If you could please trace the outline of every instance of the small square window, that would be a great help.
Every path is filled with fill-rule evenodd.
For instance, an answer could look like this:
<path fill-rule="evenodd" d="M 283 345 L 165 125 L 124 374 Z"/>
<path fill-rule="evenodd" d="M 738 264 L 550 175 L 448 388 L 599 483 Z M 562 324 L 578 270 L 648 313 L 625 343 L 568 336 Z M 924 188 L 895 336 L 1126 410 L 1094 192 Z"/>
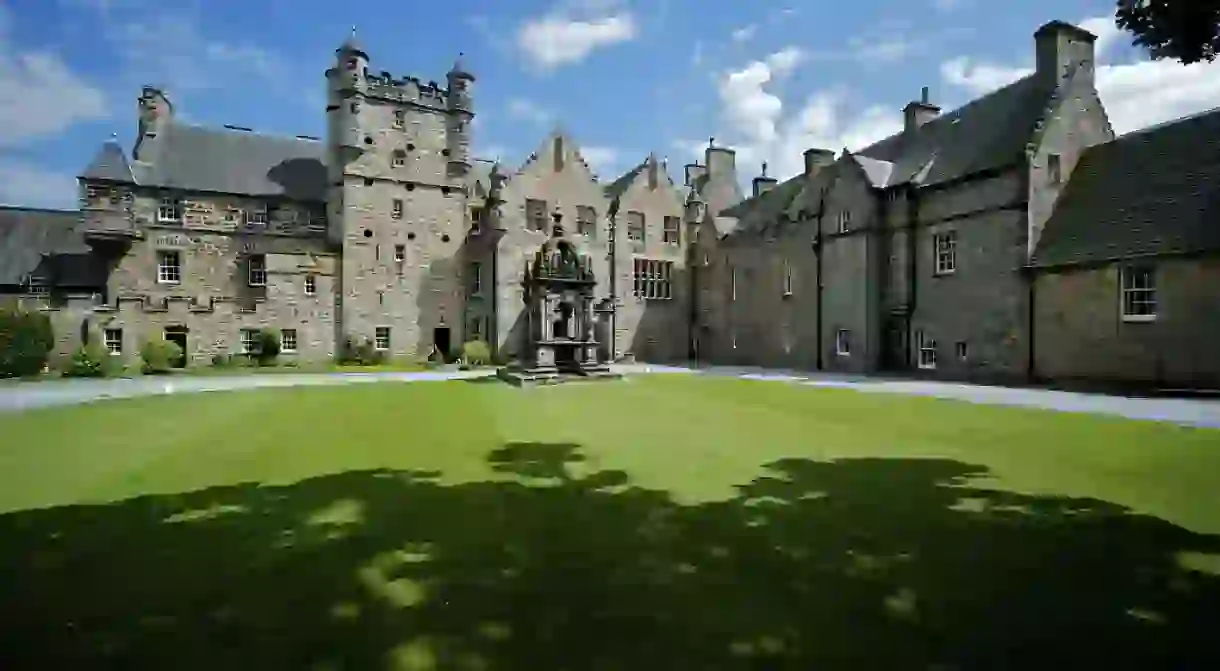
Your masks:
<path fill-rule="evenodd" d="M 240 354 L 251 354 L 255 349 L 255 345 L 259 332 L 255 329 L 242 329 L 240 332 Z"/>
<path fill-rule="evenodd" d="M 281 352 L 286 353 L 296 353 L 298 346 L 297 337 L 297 333 L 296 329 L 283 329 L 281 332 Z"/>
<path fill-rule="evenodd" d="M 394 258 L 396 262 L 401 262 L 405 261 L 405 245 L 395 245 Z"/>
<path fill-rule="evenodd" d="M 404 203 L 402 199 L 394 199 L 392 202 L 392 211 L 391 215 L 393 219 L 400 219 L 403 217 L 404 209 Z"/>
<path fill-rule="evenodd" d="M 391 345 L 391 331 L 390 327 L 375 327 L 374 348 L 379 351 L 389 350 Z"/>
<path fill-rule="evenodd" d="M 316 295 L 316 276 L 312 275 L 306 275 L 304 279 L 304 289 L 305 295 L 310 296 Z"/>
<path fill-rule="evenodd" d="M 121 355 L 123 350 L 122 343 L 122 329 L 109 328 L 104 330 L 104 344 L 110 355 Z"/>

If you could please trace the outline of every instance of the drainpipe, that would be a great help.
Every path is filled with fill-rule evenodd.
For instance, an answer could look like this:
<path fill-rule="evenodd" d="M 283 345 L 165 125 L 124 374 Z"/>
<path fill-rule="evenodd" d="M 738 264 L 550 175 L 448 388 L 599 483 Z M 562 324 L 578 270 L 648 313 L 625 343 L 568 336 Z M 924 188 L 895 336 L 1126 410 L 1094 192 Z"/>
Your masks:
<path fill-rule="evenodd" d="M 817 326 L 815 338 L 816 354 L 816 370 L 824 370 L 823 349 L 823 265 L 824 258 L 822 254 L 821 215 L 817 217 L 818 229 L 813 238 L 812 245 L 815 256 L 815 317 Z"/>
<path fill-rule="evenodd" d="M 1035 382 L 1037 375 L 1035 360 L 1035 305 L 1035 282 L 1036 274 L 1033 268 L 1027 265 L 1024 273 L 1027 284 L 1027 356 L 1026 377 L 1028 382 Z"/>
<path fill-rule="evenodd" d="M 913 368 L 911 359 L 913 343 L 913 319 L 917 305 L 917 273 L 918 269 L 917 258 L 918 251 L 917 234 L 917 223 L 919 215 L 919 206 L 916 188 L 906 187 L 908 207 L 907 234 L 907 263 L 908 307 L 905 322 L 906 337 L 903 358 L 905 365 L 905 369 L 909 371 Z"/>
<path fill-rule="evenodd" d="M 609 227 L 609 260 L 610 264 L 609 275 L 609 285 L 611 304 L 609 338 L 609 353 L 610 363 L 615 363 L 617 359 L 617 309 L 618 305 L 617 282 L 616 222 L 617 218 L 617 207 L 610 212 Z"/>

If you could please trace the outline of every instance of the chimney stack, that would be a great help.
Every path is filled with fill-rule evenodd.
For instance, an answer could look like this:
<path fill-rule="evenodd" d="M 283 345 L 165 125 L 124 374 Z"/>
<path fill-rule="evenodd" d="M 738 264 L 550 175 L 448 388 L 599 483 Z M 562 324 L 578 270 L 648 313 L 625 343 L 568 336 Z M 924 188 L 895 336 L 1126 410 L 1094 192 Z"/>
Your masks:
<path fill-rule="evenodd" d="M 767 175 L 767 170 L 768 164 L 764 161 L 761 168 L 761 174 L 753 179 L 753 196 L 756 197 L 764 193 L 772 188 L 776 185 L 778 180 Z"/>
<path fill-rule="evenodd" d="M 920 100 L 908 103 L 904 109 L 904 132 L 909 133 L 913 132 L 926 123 L 937 117 L 940 113 L 940 108 L 930 103 L 929 87 L 922 87 Z"/>
<path fill-rule="evenodd" d="M 1092 78 L 1095 64 L 1095 35 L 1074 25 L 1061 21 L 1051 21 L 1038 29 L 1035 33 L 1036 68 L 1037 76 L 1053 82 L 1056 86 L 1077 70 L 1087 77 Z"/>
<path fill-rule="evenodd" d="M 706 168 L 698 163 L 693 163 L 684 165 L 684 178 L 686 186 L 694 186 L 695 182 L 706 173 Z"/>
<path fill-rule="evenodd" d="M 815 174 L 822 168 L 831 164 L 835 161 L 835 152 L 831 150 L 819 148 L 809 148 L 803 153 L 804 159 L 804 175 L 811 176 Z"/>
<path fill-rule="evenodd" d="M 714 138 L 709 140 L 709 145 L 705 152 L 705 162 L 707 174 L 714 179 L 735 182 L 737 178 L 735 164 L 735 150 L 723 147 L 717 147 L 714 143 Z"/>

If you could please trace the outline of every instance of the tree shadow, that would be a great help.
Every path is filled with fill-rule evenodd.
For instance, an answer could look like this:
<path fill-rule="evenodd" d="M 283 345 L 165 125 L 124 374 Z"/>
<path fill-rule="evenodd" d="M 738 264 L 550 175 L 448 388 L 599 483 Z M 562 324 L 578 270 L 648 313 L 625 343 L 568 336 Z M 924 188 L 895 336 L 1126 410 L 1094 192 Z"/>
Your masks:
<path fill-rule="evenodd" d="M 448 484 L 436 472 L 379 470 L 324 476 L 286 486 L 238 485 L 96 505 L 67 506 L 0 515 L 0 668 L 259 669 L 416 668 L 465 669 L 785 668 L 968 669 L 1058 668 L 1085 663 L 1111 668 L 1214 668 L 1220 654 L 1211 637 L 1220 614 L 1220 578 L 1181 566 L 1181 553 L 1217 557 L 1220 541 L 1096 500 L 1028 496 L 973 486 L 986 469 L 948 460 L 868 459 L 833 461 L 781 460 L 728 500 L 689 505 L 632 484 L 624 472 L 603 470 L 573 444 L 513 443 L 494 450 L 487 459 L 499 480 Z"/>

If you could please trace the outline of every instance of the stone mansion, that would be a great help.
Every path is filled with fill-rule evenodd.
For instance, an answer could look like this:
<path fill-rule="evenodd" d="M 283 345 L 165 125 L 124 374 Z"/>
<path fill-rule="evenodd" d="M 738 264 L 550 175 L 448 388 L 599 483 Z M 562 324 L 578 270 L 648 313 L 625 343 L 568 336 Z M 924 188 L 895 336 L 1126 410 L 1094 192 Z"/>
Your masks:
<path fill-rule="evenodd" d="M 272 137 L 239 127 L 207 128 L 178 122 L 166 92 L 146 86 L 138 102 L 138 136 L 129 154 L 115 139 L 102 146 L 80 177 L 79 212 L 0 208 L 0 294 L 50 312 L 65 355 L 85 337 L 98 337 L 115 356 L 135 358 L 142 341 L 162 337 L 180 342 L 191 366 L 244 350 L 260 327 L 279 331 L 286 357 L 325 359 L 336 355 L 345 340 L 368 341 L 393 356 L 428 356 L 479 338 L 508 355 L 522 343 L 522 273 L 557 219 L 594 262 L 598 299 L 597 337 L 603 358 L 718 363 L 865 373 L 894 371 L 969 379 L 1105 380 L 1169 386 L 1220 386 L 1220 112 L 1207 113 L 1120 137 L 1113 133 L 1094 83 L 1094 35 L 1057 20 L 1036 30 L 1034 73 L 944 114 L 926 93 L 905 106 L 903 130 L 859 151 L 809 148 L 802 173 L 780 183 L 762 173 L 743 195 L 733 149 L 710 144 L 703 159 L 675 175 L 653 154 L 611 183 L 599 182 L 570 136 L 555 132 L 518 168 L 471 157 L 474 76 L 457 62 L 441 84 L 370 70 L 369 56 L 352 38 L 341 46 L 327 75 L 327 137 Z"/>

